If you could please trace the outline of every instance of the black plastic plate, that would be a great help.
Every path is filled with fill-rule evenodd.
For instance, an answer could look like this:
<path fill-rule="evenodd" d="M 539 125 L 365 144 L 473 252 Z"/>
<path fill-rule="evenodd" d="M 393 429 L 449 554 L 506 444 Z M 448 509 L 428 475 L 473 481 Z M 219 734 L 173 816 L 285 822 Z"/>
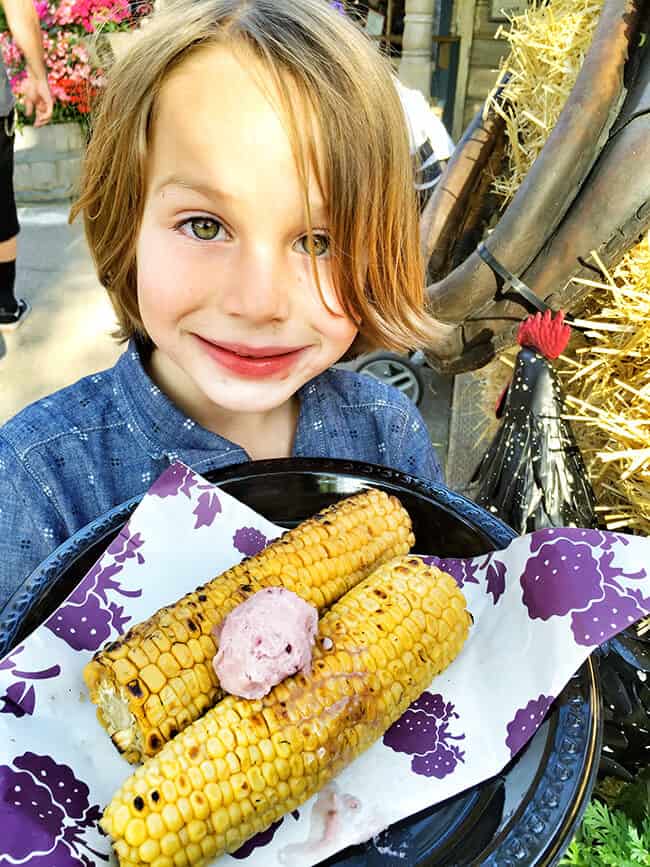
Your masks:
<path fill-rule="evenodd" d="M 529 744 L 498 777 L 392 826 L 367 844 L 348 848 L 323 862 L 321 867 L 370 867 L 436 865 L 486 865 L 490 867 L 527 867 L 555 864 L 569 842 L 589 798 L 597 770 L 602 730 L 599 690 L 590 661 L 573 678 L 551 708 L 546 719 Z M 469 557 L 505 547 L 515 535 L 506 525 L 474 503 L 440 485 L 429 484 L 386 468 L 353 462 L 315 459 L 289 459 L 246 463 L 207 474 L 209 480 L 277 524 L 289 528 L 341 498 L 373 486 L 398 496 L 412 517 L 418 553 L 452 557 Z M 0 613 L 0 659 L 47 618 L 70 593 L 116 535 L 142 498 L 138 496 L 106 513 L 59 547 L 31 576 Z"/>

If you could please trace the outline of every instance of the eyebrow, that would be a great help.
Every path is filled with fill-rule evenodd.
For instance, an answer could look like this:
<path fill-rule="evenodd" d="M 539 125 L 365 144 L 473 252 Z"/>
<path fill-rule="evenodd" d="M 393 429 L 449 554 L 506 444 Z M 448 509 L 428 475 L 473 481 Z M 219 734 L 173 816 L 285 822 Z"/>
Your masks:
<path fill-rule="evenodd" d="M 217 187 L 211 186 L 198 180 L 188 179 L 178 175 L 169 175 L 161 180 L 154 189 L 154 194 L 157 195 L 165 189 L 169 187 L 178 187 L 182 189 L 198 193 L 205 197 L 210 199 L 217 198 L 229 200 L 235 199 L 233 195 Z"/>
<path fill-rule="evenodd" d="M 219 199 L 234 202 L 237 197 L 230 193 L 217 187 L 206 184 L 198 180 L 194 180 L 173 174 L 162 179 L 153 189 L 153 195 L 158 195 L 165 189 L 169 187 L 177 187 L 188 191 L 197 193 L 210 200 Z M 323 202 L 319 201 L 310 205 L 312 217 L 314 224 L 325 223 L 329 220 L 327 207 Z"/>

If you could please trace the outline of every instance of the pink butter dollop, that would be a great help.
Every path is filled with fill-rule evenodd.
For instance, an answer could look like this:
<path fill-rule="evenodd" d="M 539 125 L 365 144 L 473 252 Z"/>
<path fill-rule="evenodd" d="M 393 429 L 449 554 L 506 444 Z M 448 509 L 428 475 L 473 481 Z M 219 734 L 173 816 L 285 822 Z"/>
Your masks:
<path fill-rule="evenodd" d="M 262 698 L 283 679 L 300 671 L 308 673 L 311 667 L 312 651 L 318 627 L 318 610 L 298 595 L 282 587 L 272 587 L 259 591 L 235 608 L 214 631 L 219 645 L 213 664 L 221 686 L 226 692 L 248 699 Z"/>

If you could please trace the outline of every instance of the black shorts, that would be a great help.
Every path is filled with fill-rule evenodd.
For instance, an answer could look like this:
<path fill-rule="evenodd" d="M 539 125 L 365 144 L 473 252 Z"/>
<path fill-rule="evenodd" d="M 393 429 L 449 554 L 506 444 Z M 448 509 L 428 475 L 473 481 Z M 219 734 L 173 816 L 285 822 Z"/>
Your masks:
<path fill-rule="evenodd" d="M 14 159 L 14 115 L 12 111 L 8 116 L 0 117 L 0 242 L 6 241 L 16 236 L 19 230 L 13 183 Z"/>

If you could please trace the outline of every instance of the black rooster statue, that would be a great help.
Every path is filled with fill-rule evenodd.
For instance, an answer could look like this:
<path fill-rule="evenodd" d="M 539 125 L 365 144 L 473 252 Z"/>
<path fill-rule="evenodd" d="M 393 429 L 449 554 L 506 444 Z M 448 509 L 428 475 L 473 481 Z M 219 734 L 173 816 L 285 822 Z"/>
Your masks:
<path fill-rule="evenodd" d="M 571 330 L 561 311 L 554 316 L 548 310 L 543 314 L 537 313 L 520 324 L 517 340 L 520 345 L 511 382 L 499 400 L 497 410 L 501 425 L 479 465 L 472 481 L 478 484 L 477 502 L 499 516 L 521 534 L 552 526 L 598 527 L 595 499 L 582 457 L 565 414 L 564 403 L 560 385 L 551 363 L 565 349 Z M 605 644 L 596 652 L 603 696 L 605 727 L 599 774 L 631 782 L 634 775 L 650 765 L 650 635 L 646 637 L 639 625 L 633 625 Z"/>
<path fill-rule="evenodd" d="M 550 310 L 530 317 L 520 324 L 517 341 L 522 347 L 517 356 L 512 380 L 500 399 L 497 409 L 501 424 L 472 481 L 479 484 L 476 502 L 496 513 L 520 534 L 543 528 L 557 526 L 596 527 L 595 499 L 582 458 L 565 413 L 561 388 L 550 361 L 558 357 L 566 347 L 571 331 L 561 312 L 553 317 Z"/>

